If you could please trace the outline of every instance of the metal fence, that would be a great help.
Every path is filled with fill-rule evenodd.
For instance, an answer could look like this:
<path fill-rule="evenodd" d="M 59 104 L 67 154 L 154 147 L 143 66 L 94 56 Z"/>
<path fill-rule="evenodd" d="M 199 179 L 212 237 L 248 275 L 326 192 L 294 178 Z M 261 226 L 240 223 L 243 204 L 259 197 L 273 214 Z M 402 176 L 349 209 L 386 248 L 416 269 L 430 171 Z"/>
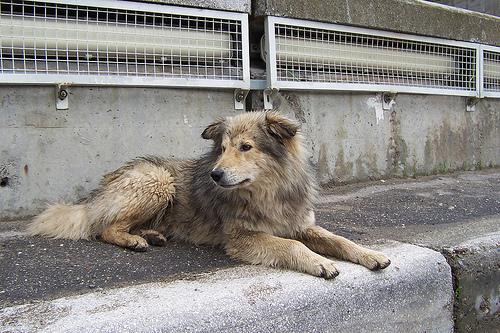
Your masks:
<path fill-rule="evenodd" d="M 204 87 L 250 89 L 249 23 L 248 14 L 113 0 L 88 0 L 83 3 L 77 0 L 0 0 L 0 83 L 29 84 L 69 84 Z M 500 97 L 500 48 L 491 46 L 332 24 L 267 16 L 261 56 L 266 60 L 267 89 L 312 89 L 403 92 L 481 97 Z"/>
<path fill-rule="evenodd" d="M 266 23 L 266 39 L 263 56 L 266 60 L 268 71 L 268 84 L 270 88 L 347 90 L 412 92 L 419 93 L 476 96 L 480 94 L 478 56 L 479 44 L 467 43 L 352 27 L 284 18 L 268 17 Z"/>
<path fill-rule="evenodd" d="M 486 46 L 481 46 L 482 56 L 482 72 L 483 74 L 481 78 L 482 80 L 482 97 L 500 97 L 500 48 L 496 47 Z"/>
<path fill-rule="evenodd" d="M 43 83 L 66 82 L 85 84 L 157 85 L 225 87 L 249 88 L 248 21 L 247 14 L 108 0 L 77 1 L 71 0 L 30 1 L 18 0 L 1 0 L 0 27 L 1 48 L 0 65 L 0 82 L 24 83 L 31 82 Z"/>

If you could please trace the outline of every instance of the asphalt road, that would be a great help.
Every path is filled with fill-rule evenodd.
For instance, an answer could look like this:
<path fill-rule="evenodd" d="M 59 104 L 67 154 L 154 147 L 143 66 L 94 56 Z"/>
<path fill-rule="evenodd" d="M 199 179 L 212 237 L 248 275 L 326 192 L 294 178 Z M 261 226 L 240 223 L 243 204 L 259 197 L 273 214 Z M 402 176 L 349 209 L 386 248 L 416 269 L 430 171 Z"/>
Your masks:
<path fill-rule="evenodd" d="M 364 183 L 328 189 L 323 192 L 322 201 L 316 208 L 316 215 L 319 224 L 328 229 L 355 240 L 367 243 L 380 239 L 384 239 L 413 242 L 421 235 L 432 231 L 441 230 L 485 217 L 496 215 L 500 213 L 500 169 L 490 169 L 485 171 L 465 172 L 403 180 L 396 179 L 384 182 L 376 182 Z"/>
<path fill-rule="evenodd" d="M 97 241 L 49 239 L 37 237 L 29 237 L 17 234 L 20 225 L 25 226 L 24 222 L 16 222 L 15 231 L 12 231 L 12 222 L 2 223 L 3 237 L 0 236 L 0 258 L 2 266 L 0 270 L 0 308 L 40 300 L 48 300 L 66 296 L 86 293 L 105 289 L 158 281 L 192 278 L 201 273 L 241 264 L 225 255 L 221 248 L 199 247 L 184 242 L 170 242 L 166 247 L 150 247 L 147 252 L 135 252 L 105 243 Z M 11 230 L 6 232 L 6 228 Z"/>
<path fill-rule="evenodd" d="M 70 295 L 83 294 L 131 285 L 159 281 L 169 281 L 177 279 L 193 279 L 200 274 L 243 264 L 226 256 L 222 249 L 192 245 L 180 242 L 171 242 L 165 247 L 151 247 L 146 253 L 138 253 L 97 241 L 74 241 L 27 237 L 23 233 L 27 221 L 0 221 L 0 308 L 42 300 L 48 300 Z M 336 233 L 364 244 L 372 244 L 384 239 L 410 242 L 418 236 L 449 225 L 455 225 L 500 213 L 500 169 L 491 169 L 482 171 L 458 173 L 402 180 L 377 181 L 325 189 L 317 208 L 318 224 Z"/>

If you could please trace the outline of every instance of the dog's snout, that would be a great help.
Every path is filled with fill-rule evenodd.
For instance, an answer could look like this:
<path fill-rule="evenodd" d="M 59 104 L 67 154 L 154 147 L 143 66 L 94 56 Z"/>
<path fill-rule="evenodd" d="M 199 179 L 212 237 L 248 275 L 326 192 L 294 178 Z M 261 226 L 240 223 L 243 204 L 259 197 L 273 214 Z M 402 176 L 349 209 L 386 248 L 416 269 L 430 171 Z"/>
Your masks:
<path fill-rule="evenodd" d="M 220 169 L 214 169 L 211 173 L 211 177 L 215 182 L 219 182 L 223 177 L 224 173 L 224 171 Z"/>

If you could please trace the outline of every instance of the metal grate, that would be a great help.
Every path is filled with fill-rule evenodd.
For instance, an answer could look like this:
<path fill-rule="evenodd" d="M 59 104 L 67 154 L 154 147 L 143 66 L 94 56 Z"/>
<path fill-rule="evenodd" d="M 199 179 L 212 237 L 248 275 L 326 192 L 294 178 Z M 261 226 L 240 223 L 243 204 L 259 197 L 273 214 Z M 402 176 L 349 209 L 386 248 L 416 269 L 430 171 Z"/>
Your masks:
<path fill-rule="evenodd" d="M 487 97 L 500 97 L 500 48 L 494 47 L 483 46 L 483 94 Z"/>
<path fill-rule="evenodd" d="M 249 69 L 247 31 L 247 14 L 233 13 L 141 3 L 103 0 L 97 1 L 46 1 L 0 0 L 1 6 L 0 27 L 1 49 L 0 82 L 21 82 L 53 83 L 59 81 L 78 83 L 125 84 L 189 85 L 244 88 L 249 86 Z"/>
<path fill-rule="evenodd" d="M 477 78 L 478 74 L 477 57 L 478 49 L 477 45 L 364 29 L 329 24 L 269 17 L 266 30 L 267 40 L 268 83 L 271 88 L 288 88 L 348 90 L 391 90 L 395 91 L 450 94 L 472 96 L 477 95 L 478 90 Z"/>

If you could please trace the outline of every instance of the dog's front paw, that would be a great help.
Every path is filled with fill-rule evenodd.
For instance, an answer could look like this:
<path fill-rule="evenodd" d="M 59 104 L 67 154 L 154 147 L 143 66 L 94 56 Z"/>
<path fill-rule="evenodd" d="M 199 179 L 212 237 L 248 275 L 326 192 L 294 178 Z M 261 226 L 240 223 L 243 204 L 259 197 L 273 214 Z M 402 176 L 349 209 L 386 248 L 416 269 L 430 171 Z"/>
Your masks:
<path fill-rule="evenodd" d="M 339 275 L 339 272 L 336 266 L 331 262 L 327 264 L 321 264 L 322 269 L 319 275 L 318 276 L 326 279 L 330 279 L 334 278 Z"/>
<path fill-rule="evenodd" d="M 318 260 L 314 260 L 309 267 L 305 267 L 305 272 L 318 277 L 322 277 L 326 279 L 330 279 L 334 278 L 339 275 L 339 271 L 335 264 L 330 260 L 322 257 Z"/>
<path fill-rule="evenodd" d="M 370 269 L 370 270 L 374 270 L 383 269 L 389 266 L 391 262 L 389 258 L 387 256 L 380 252 L 370 250 L 366 250 L 366 252 L 361 255 L 359 259 L 359 263 L 364 266 Z"/>

